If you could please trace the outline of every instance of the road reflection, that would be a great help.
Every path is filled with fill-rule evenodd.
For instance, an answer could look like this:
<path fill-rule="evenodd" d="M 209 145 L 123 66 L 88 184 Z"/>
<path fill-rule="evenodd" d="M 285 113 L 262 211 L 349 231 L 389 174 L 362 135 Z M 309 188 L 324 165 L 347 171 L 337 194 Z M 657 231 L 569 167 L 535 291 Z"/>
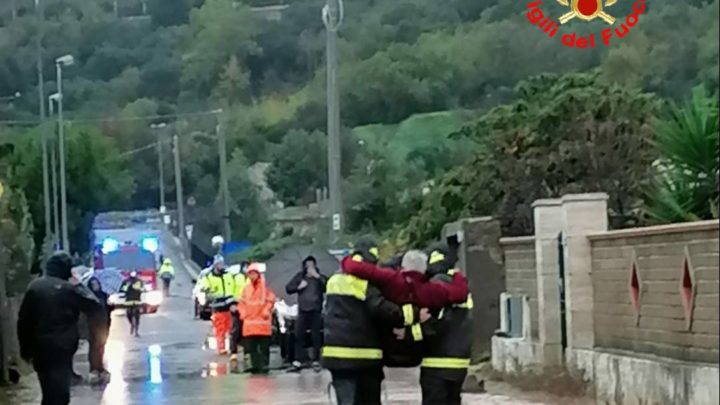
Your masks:
<path fill-rule="evenodd" d="M 124 405 L 128 403 L 127 394 L 127 384 L 124 380 L 123 375 L 123 370 L 126 354 L 125 343 L 115 340 L 109 340 L 106 345 L 105 358 L 107 362 L 107 369 L 111 376 L 110 381 L 106 387 L 103 396 L 103 403 L 107 405 Z"/>

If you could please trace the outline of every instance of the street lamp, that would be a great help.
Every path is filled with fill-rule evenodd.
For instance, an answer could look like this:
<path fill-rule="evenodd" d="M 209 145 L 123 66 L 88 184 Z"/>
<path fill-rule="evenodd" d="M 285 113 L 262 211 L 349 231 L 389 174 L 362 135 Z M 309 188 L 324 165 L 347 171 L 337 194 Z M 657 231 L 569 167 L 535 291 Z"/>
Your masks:
<path fill-rule="evenodd" d="M 52 232 L 54 236 L 53 245 L 55 249 L 58 249 L 60 233 L 59 205 L 58 202 L 58 183 L 57 174 L 56 149 L 57 137 L 54 130 L 52 132 L 53 136 L 49 146 L 50 158 L 50 167 L 52 195 L 53 217 L 53 223 L 54 227 Z M 48 96 L 48 105 L 49 119 L 54 115 L 54 103 L 58 102 L 60 94 L 56 93 Z"/>
<path fill-rule="evenodd" d="M 68 232 L 67 205 L 66 174 L 64 145 L 65 141 L 64 136 L 63 113 L 62 70 L 64 66 L 69 66 L 74 63 L 74 59 L 72 55 L 65 55 L 56 59 L 56 64 L 58 112 L 58 126 L 59 148 L 60 172 L 61 211 L 62 223 L 62 249 L 69 252 L 70 248 Z"/>
<path fill-rule="evenodd" d="M 159 186 L 160 200 L 159 198 L 160 206 L 160 210 L 161 214 L 165 214 L 165 202 L 164 179 L 164 171 L 162 159 L 162 144 L 160 134 L 160 130 L 168 126 L 165 122 L 157 124 L 151 124 L 150 128 L 157 131 L 157 142 L 158 164 L 159 182 Z"/>

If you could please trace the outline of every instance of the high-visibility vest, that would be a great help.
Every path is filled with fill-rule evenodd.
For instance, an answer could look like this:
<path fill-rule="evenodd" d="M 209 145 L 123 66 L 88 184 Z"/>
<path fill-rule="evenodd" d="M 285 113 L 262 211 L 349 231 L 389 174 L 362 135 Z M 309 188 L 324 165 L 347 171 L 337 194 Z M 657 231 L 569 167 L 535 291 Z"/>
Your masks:
<path fill-rule="evenodd" d="M 210 305 L 213 310 L 220 311 L 226 311 L 233 305 L 237 303 L 237 299 L 239 295 L 239 286 L 234 275 L 225 272 L 220 275 L 211 272 L 201 279 L 202 283 L 202 287 L 209 295 L 211 299 Z"/>

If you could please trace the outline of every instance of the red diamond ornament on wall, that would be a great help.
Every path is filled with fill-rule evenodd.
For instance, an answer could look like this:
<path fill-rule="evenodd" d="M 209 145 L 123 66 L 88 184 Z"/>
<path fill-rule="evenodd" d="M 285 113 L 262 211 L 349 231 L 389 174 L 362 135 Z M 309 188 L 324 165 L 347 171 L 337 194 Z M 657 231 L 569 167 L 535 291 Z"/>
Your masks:
<path fill-rule="evenodd" d="M 679 289 L 683 307 L 687 330 L 690 330 L 692 326 L 694 307 L 695 294 L 694 273 L 691 261 L 688 247 L 686 245 L 681 271 Z"/>

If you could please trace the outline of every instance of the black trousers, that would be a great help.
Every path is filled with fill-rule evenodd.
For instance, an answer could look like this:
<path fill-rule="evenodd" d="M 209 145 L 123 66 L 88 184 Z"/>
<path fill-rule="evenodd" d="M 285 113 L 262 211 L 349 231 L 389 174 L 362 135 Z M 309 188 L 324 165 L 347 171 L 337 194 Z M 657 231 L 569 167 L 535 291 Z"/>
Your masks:
<path fill-rule="evenodd" d="M 70 391 L 72 376 L 72 353 L 68 354 L 62 354 L 54 353 L 51 358 L 34 361 L 34 368 L 37 373 L 42 393 L 42 400 L 41 405 L 68 405 L 70 402 Z"/>
<path fill-rule="evenodd" d="M 269 370 L 269 358 L 270 336 L 248 336 L 244 338 L 246 350 L 250 357 L 251 365 L 249 371 L 255 374 L 266 374 Z"/>
<path fill-rule="evenodd" d="M 422 395 L 422 405 L 461 405 L 461 395 L 464 378 L 447 378 L 432 372 L 427 372 L 424 368 L 421 372 L 420 382 Z"/>
<path fill-rule="evenodd" d="M 163 293 L 165 297 L 168 297 L 171 283 L 172 280 L 169 278 L 162 278 L 163 284 Z"/>
<path fill-rule="evenodd" d="M 380 366 L 375 368 L 348 370 L 331 370 L 332 384 L 335 390 L 338 405 L 381 405 L 381 384 L 385 374 Z"/>
<path fill-rule="evenodd" d="M 130 324 L 131 328 L 131 332 L 138 332 L 139 328 L 140 318 L 142 311 L 142 307 L 139 305 L 133 305 L 126 308 L 126 314 Z"/>
<path fill-rule="evenodd" d="M 243 322 L 239 319 L 239 315 L 236 311 L 235 313 L 231 313 L 231 319 L 232 321 L 230 333 L 230 354 L 237 354 L 238 350 L 238 345 L 240 345 L 242 341 L 242 328 Z"/>
<path fill-rule="evenodd" d="M 311 333 L 312 347 L 313 349 L 310 361 L 319 361 L 321 346 L 322 348 L 322 335 L 321 333 L 323 320 L 321 311 L 299 311 L 295 326 L 295 344 L 294 359 L 301 362 L 307 359 L 306 341 L 307 339 L 307 330 L 310 329 Z"/>

